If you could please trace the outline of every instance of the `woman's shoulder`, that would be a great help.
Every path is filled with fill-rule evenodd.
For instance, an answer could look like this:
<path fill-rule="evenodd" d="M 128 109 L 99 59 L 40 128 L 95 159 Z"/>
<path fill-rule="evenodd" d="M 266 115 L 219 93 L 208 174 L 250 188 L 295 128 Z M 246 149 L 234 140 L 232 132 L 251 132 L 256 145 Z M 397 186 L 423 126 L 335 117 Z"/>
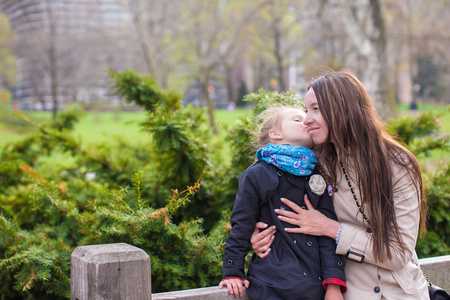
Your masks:
<path fill-rule="evenodd" d="M 406 183 L 406 182 L 411 183 L 410 181 L 416 181 L 421 174 L 419 165 L 417 160 L 413 154 L 406 149 L 400 148 L 393 152 L 390 158 L 391 172 L 394 185 Z"/>

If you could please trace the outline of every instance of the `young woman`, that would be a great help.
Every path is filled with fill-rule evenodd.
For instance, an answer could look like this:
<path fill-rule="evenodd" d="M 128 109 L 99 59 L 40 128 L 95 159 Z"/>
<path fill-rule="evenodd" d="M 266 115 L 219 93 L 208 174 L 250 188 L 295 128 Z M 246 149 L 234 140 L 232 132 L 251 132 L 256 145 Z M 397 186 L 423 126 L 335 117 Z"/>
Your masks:
<path fill-rule="evenodd" d="M 318 236 L 327 236 L 336 240 L 336 253 L 344 256 L 346 260 L 346 273 L 348 290 L 344 295 L 345 300 L 398 299 L 429 299 L 426 281 L 418 268 L 411 260 L 418 261 L 415 249 L 420 224 L 424 229 L 426 214 L 426 206 L 420 168 L 414 155 L 390 136 L 386 131 L 369 96 L 360 81 L 348 72 L 334 72 L 323 76 L 310 83 L 305 99 L 306 117 L 304 122 L 316 146 L 315 150 L 319 161 L 325 168 L 333 188 L 333 202 L 337 217 L 337 221 L 328 218 L 315 209 L 306 201 L 307 209 L 303 209 L 291 201 L 284 199 L 283 203 L 291 207 L 294 212 L 277 210 L 280 220 L 298 226 L 294 228 L 285 228 L 287 232 L 303 233 Z M 273 240 L 273 232 L 271 227 L 258 234 L 259 229 L 268 227 L 264 224 L 258 224 L 251 239 L 253 248 L 259 257 L 266 257 L 270 252 L 270 246 Z"/>
<path fill-rule="evenodd" d="M 241 176 L 231 218 L 232 229 L 226 243 L 223 264 L 223 278 L 219 287 L 227 286 L 229 292 L 237 297 L 243 295 L 243 285 L 253 299 L 275 300 L 279 299 L 316 300 L 325 299 L 343 300 L 341 290 L 345 291 L 344 263 L 341 256 L 335 254 L 335 242 L 331 239 L 323 236 L 319 237 L 311 236 L 300 233 L 288 233 L 282 229 L 290 225 L 279 220 L 273 209 L 288 209 L 279 199 L 287 196 L 298 205 L 305 205 L 304 196 L 308 195 L 313 207 L 331 219 L 336 220 L 331 198 L 326 190 L 326 183 L 323 177 L 314 171 L 317 164 L 316 154 L 308 148 L 313 147 L 313 142 L 303 122 L 305 115 L 302 109 L 282 106 L 270 109 L 266 112 L 260 132 L 258 150 L 256 154 L 258 161 L 245 170 Z M 283 231 L 275 238 L 272 252 L 264 259 L 252 256 L 247 276 L 244 271 L 245 258 L 249 250 L 252 233 L 257 221 L 263 221 Z"/>

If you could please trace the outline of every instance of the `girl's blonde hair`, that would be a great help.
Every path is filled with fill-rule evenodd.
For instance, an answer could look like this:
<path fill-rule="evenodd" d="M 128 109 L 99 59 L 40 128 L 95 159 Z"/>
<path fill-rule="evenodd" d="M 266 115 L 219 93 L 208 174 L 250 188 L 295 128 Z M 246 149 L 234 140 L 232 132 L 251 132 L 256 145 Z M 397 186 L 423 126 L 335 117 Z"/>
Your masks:
<path fill-rule="evenodd" d="M 283 117 L 283 113 L 287 110 L 294 109 L 304 112 L 304 108 L 302 106 L 284 105 L 278 105 L 270 108 L 262 112 L 258 117 L 259 121 L 262 122 L 258 135 L 258 140 L 257 149 L 263 148 L 268 144 L 272 142 L 270 137 L 269 132 L 274 129 L 280 129 L 281 123 Z M 331 179 L 319 163 L 316 168 L 316 169 L 324 178 L 328 186 L 331 182 Z M 306 113 L 303 114 L 306 116 Z"/>
<path fill-rule="evenodd" d="M 283 113 L 287 110 L 295 109 L 303 112 L 304 108 L 300 106 L 286 105 L 276 105 L 262 112 L 258 117 L 258 118 L 261 123 L 257 138 L 258 142 L 257 145 L 257 149 L 264 148 L 267 144 L 271 143 L 271 139 L 269 135 L 271 130 L 276 130 L 280 129 L 281 124 L 283 117 Z"/>

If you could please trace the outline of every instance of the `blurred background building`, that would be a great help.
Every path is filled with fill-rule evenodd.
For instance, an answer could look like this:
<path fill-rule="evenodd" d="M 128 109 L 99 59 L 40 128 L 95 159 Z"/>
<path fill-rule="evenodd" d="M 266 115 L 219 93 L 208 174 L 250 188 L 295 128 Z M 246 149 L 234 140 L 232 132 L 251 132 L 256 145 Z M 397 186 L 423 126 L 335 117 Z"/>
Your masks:
<path fill-rule="evenodd" d="M 8 16 L 12 28 L 17 37 L 14 43 L 14 49 L 17 56 L 16 85 L 14 89 L 14 94 L 22 108 L 45 110 L 53 109 L 54 103 L 52 95 L 57 94 L 57 102 L 62 107 L 67 103 L 79 102 L 84 103 L 95 103 L 116 102 L 120 100 L 115 96 L 111 95 L 111 91 L 107 88 L 109 84 L 105 68 L 111 68 L 117 70 L 131 68 L 143 71 L 141 67 L 142 61 L 138 48 L 125 46 L 124 38 L 134 32 L 132 14 L 123 1 L 109 0 L 80 0 L 76 1 L 34 0 L 2 0 L 1 5 L 2 12 Z"/>
<path fill-rule="evenodd" d="M 233 0 L 227 1 L 173 0 L 1 0 L 0 31 L 12 30 L 11 37 L 0 36 L 0 88 L 10 88 L 22 108 L 38 109 L 63 109 L 67 104 L 80 103 L 87 107 L 117 105 L 122 103 L 109 88 L 107 68 L 119 71 L 129 68 L 155 77 L 161 88 L 175 90 L 185 95 L 184 104 L 205 105 L 212 102 L 216 107 L 232 107 L 242 104 L 242 96 L 263 87 L 267 90 L 282 91 L 293 89 L 303 96 L 307 80 L 318 74 L 323 67 L 339 70 L 350 70 L 360 77 L 374 98 L 383 117 L 389 116 L 398 102 L 413 106 L 418 102 L 450 103 L 450 37 L 448 31 L 450 24 L 450 2 L 421 0 L 329 0 L 325 1 L 271 0 Z M 8 64 L 4 64 L 4 51 L 8 46 L 11 50 Z M 10 79 L 13 72 L 15 80 Z"/>

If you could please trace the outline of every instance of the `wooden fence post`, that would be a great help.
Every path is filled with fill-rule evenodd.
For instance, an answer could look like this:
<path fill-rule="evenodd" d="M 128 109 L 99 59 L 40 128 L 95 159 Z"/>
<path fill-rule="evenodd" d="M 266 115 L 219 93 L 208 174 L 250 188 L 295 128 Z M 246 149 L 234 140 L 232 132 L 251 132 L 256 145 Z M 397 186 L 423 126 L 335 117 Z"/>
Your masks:
<path fill-rule="evenodd" d="M 151 276 L 150 259 L 147 253 L 141 249 L 124 243 L 118 243 L 116 244 L 109 244 L 86 246 L 80 246 L 75 249 L 71 256 L 71 300 L 151 300 Z"/>

